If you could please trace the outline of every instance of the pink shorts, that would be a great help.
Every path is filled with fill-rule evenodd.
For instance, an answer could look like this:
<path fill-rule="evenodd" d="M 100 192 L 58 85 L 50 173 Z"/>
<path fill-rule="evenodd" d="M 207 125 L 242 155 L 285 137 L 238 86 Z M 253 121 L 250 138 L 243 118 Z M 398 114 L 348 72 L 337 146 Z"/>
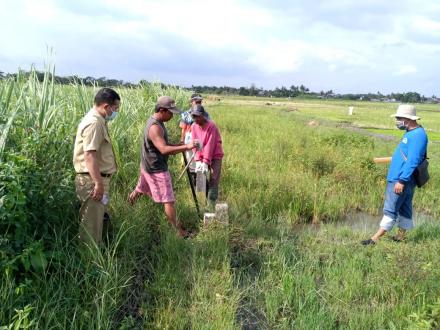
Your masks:
<path fill-rule="evenodd" d="M 149 173 L 143 170 L 141 166 L 141 171 L 137 185 L 135 189 L 136 191 L 149 196 L 157 203 L 164 203 L 175 202 L 175 200 L 170 173 L 168 171 L 156 173 Z"/>

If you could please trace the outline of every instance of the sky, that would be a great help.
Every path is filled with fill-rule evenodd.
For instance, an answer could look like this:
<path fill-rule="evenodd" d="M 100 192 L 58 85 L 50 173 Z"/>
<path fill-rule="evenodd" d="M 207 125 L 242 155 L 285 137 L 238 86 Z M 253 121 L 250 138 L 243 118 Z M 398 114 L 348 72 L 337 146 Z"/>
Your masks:
<path fill-rule="evenodd" d="M 55 64 L 57 76 L 75 75 L 112 78 L 136 83 L 142 79 L 184 86 L 201 85 L 262 87 L 266 89 L 302 84 L 315 92 L 332 90 L 337 93 L 400 92 L 414 91 L 427 96 L 440 95 L 440 82 L 436 80 L 440 72 L 440 0 L 371 0 L 367 1 L 333 0 L 284 1 L 278 0 L 216 0 L 124 0 L 0 0 L 0 71 L 12 73 L 20 69 L 28 69 L 33 65 L 42 70 L 47 63 Z"/>

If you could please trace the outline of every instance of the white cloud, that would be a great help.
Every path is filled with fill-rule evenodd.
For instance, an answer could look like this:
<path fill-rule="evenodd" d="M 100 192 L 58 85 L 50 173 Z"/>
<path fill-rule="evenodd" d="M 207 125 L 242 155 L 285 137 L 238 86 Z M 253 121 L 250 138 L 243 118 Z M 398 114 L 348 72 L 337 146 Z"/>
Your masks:
<path fill-rule="evenodd" d="M 307 47 L 304 43 L 291 41 L 289 42 L 284 42 L 280 40 L 272 40 L 260 45 L 254 45 L 250 52 L 247 62 L 255 67 L 262 72 L 270 74 L 293 72 L 297 71 L 301 66 L 307 53 L 306 51 Z"/>
<path fill-rule="evenodd" d="M 347 50 L 341 47 L 331 46 L 321 46 L 309 45 L 310 56 L 312 56 L 319 60 L 324 62 L 328 64 L 339 64 L 343 63 L 344 65 L 353 66 L 365 66 L 372 67 L 372 66 L 367 59 L 364 54 L 362 54 L 363 47 L 352 46 L 348 45 Z"/>
<path fill-rule="evenodd" d="M 38 23 L 44 25 L 50 25 L 55 18 L 56 18 L 59 13 L 56 6 L 54 5 L 53 1 L 49 0 L 34 1 L 30 0 L 23 0 L 22 2 L 23 6 L 22 10 L 22 14 L 27 16 L 31 19 L 33 23 Z"/>
<path fill-rule="evenodd" d="M 249 51 L 250 53 L 248 63 L 252 64 L 259 70 L 269 74 L 273 74 L 295 72 L 303 68 L 305 61 L 309 62 L 322 63 L 327 65 L 330 71 L 334 71 L 339 67 L 354 67 L 363 66 L 371 68 L 375 66 L 369 62 L 362 54 L 341 48 L 323 45 L 321 46 L 299 40 L 291 41 L 286 41 L 273 39 L 261 45 L 254 45 Z"/>
<path fill-rule="evenodd" d="M 55 47 L 57 69 L 72 74 L 83 72 L 127 79 L 144 78 L 154 75 L 159 78 L 188 77 L 186 81 L 203 84 L 204 77 L 213 84 L 214 77 L 231 77 L 231 81 L 254 82 L 263 87 L 268 81 L 279 86 L 289 84 L 290 76 L 307 86 L 313 85 L 325 89 L 334 89 L 333 85 L 351 87 L 355 85 L 369 90 L 387 89 L 370 85 L 383 83 L 394 89 L 402 75 L 412 75 L 411 83 L 417 88 L 428 81 L 430 90 L 433 85 L 427 77 L 440 70 L 438 59 L 440 52 L 440 22 L 436 19 L 440 14 L 440 3 L 427 0 L 420 7 L 410 0 L 402 0 L 398 7 L 378 0 L 360 4 L 352 0 L 323 1 L 313 0 L 307 3 L 274 0 L 270 1 L 230 0 L 219 1 L 207 0 L 189 0 L 184 2 L 175 0 L 126 0 L 78 0 L 71 2 L 64 0 L 16 0 L 3 2 L 0 17 L 0 39 L 6 47 L 0 48 L 1 70 L 13 70 L 39 58 L 43 61 L 46 55 L 46 45 Z M 347 83 L 350 79 L 342 75 L 351 75 L 360 82 Z M 431 90 L 427 93 L 440 94 Z"/>
<path fill-rule="evenodd" d="M 338 68 L 337 65 L 333 64 L 331 64 L 328 66 L 328 70 L 332 72 L 336 72 Z"/>
<path fill-rule="evenodd" d="M 201 47 L 223 48 L 236 45 L 246 41 L 249 33 L 264 28 L 268 28 L 275 22 L 273 17 L 266 11 L 260 8 L 246 6 L 232 0 L 216 1 L 190 0 L 184 2 L 165 0 L 155 2 L 138 0 L 132 0 L 129 6 L 117 0 L 110 0 L 110 3 L 124 13 L 138 16 L 149 30 L 164 32 L 179 36 Z"/>
<path fill-rule="evenodd" d="M 424 17 L 422 17 L 418 16 L 414 18 L 413 23 L 413 28 L 417 31 L 430 34 L 436 35 L 438 36 L 440 32 L 440 23 L 439 21 L 435 21 L 431 19 Z"/>
<path fill-rule="evenodd" d="M 418 70 L 415 66 L 411 65 L 404 65 L 399 68 L 398 69 L 395 73 L 397 75 L 407 75 L 414 74 L 418 72 Z"/>

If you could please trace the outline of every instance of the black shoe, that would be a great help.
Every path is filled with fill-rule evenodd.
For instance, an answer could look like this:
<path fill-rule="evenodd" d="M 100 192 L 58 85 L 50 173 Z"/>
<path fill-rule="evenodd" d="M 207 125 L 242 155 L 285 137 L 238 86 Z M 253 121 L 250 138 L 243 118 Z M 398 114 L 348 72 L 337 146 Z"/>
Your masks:
<path fill-rule="evenodd" d="M 196 232 L 190 231 L 189 230 L 185 236 L 183 236 L 183 239 L 191 239 L 195 237 L 196 236 Z"/>
<path fill-rule="evenodd" d="M 397 243 L 404 241 L 402 240 L 404 239 L 401 239 L 396 236 L 391 236 L 391 240 Z"/>
<path fill-rule="evenodd" d="M 375 245 L 376 243 L 375 241 L 370 238 L 371 239 L 363 240 L 362 239 L 361 244 L 366 246 L 367 245 Z"/>

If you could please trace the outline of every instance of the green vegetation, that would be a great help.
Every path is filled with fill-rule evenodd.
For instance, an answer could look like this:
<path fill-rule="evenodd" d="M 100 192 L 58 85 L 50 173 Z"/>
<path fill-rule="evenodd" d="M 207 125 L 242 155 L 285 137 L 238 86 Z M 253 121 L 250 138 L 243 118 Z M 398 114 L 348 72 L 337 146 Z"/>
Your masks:
<path fill-rule="evenodd" d="M 186 89 L 199 93 L 229 96 L 238 96 L 271 97 L 309 99 L 326 99 L 376 101 L 395 102 L 410 103 L 423 102 L 439 104 L 440 100 L 435 95 L 429 96 L 420 95 L 418 92 L 391 93 L 385 96 L 379 92 L 375 93 L 351 94 L 335 94 L 332 90 L 316 92 L 311 91 L 302 84 L 297 86 L 291 85 L 288 89 L 285 86 L 277 87 L 271 90 L 267 90 L 261 87 L 259 88 L 252 83 L 250 87 L 210 86 L 192 86 Z M 133 88 L 137 85 L 130 82 L 125 82 L 121 80 L 103 77 L 96 78 L 89 76 L 85 77 L 73 76 L 59 76 L 53 75 L 54 83 L 67 85 L 79 82 L 87 86 L 102 86 L 124 88 Z M 43 82 L 47 73 L 33 70 L 29 72 L 22 70 L 18 74 L 12 73 L 4 73 L 0 71 L 0 79 L 14 79 L 20 75 L 26 77 L 33 76 L 41 82 Z M 145 80 L 141 80 L 138 84 L 149 84 Z M 166 88 L 167 86 L 162 84 L 161 87 Z"/>
<path fill-rule="evenodd" d="M 137 181 L 140 141 L 143 127 L 158 95 L 170 94 L 181 107 L 186 107 L 189 93 L 153 83 L 119 89 L 122 99 L 121 113 L 110 128 L 120 171 L 112 180 L 111 224 L 105 248 L 80 251 L 77 244 L 77 205 L 73 186 L 72 149 L 77 123 L 90 107 L 96 89 L 76 83 L 59 87 L 48 73 L 43 83 L 34 75 L 1 80 L 0 85 L 0 277 L 0 326 L 6 328 L 100 328 L 104 329 L 169 328 L 175 329 L 296 328 L 337 328 L 366 329 L 435 328 L 439 326 L 440 226 L 434 220 L 418 225 L 405 243 L 397 244 L 386 239 L 371 249 L 358 244 L 376 224 L 362 231 L 343 221 L 354 212 L 364 212 L 379 217 L 385 182 L 386 167 L 372 163 L 372 157 L 391 155 L 397 139 L 390 116 L 397 105 L 364 102 L 239 98 L 206 101 L 206 107 L 221 130 L 225 153 L 220 199 L 228 202 L 230 210 L 230 227 L 212 226 L 203 229 L 199 224 L 187 181 L 176 181 L 180 166 L 180 156 L 172 157 L 170 165 L 176 190 L 178 216 L 186 226 L 200 231 L 193 240 L 181 240 L 167 224 L 161 208 L 143 197 L 134 208 L 128 205 L 126 197 Z M 439 145 L 432 142 L 429 146 L 432 179 L 426 188 L 416 191 L 415 210 L 431 220 L 439 217 Z M 432 141 L 440 131 L 440 112 L 436 105 L 421 105 L 417 109 Z M 178 140 L 177 120 L 167 124 L 173 139 Z M 347 107 L 355 106 L 354 116 L 347 116 Z M 394 136 L 394 140 L 383 139 L 383 135 Z"/>

